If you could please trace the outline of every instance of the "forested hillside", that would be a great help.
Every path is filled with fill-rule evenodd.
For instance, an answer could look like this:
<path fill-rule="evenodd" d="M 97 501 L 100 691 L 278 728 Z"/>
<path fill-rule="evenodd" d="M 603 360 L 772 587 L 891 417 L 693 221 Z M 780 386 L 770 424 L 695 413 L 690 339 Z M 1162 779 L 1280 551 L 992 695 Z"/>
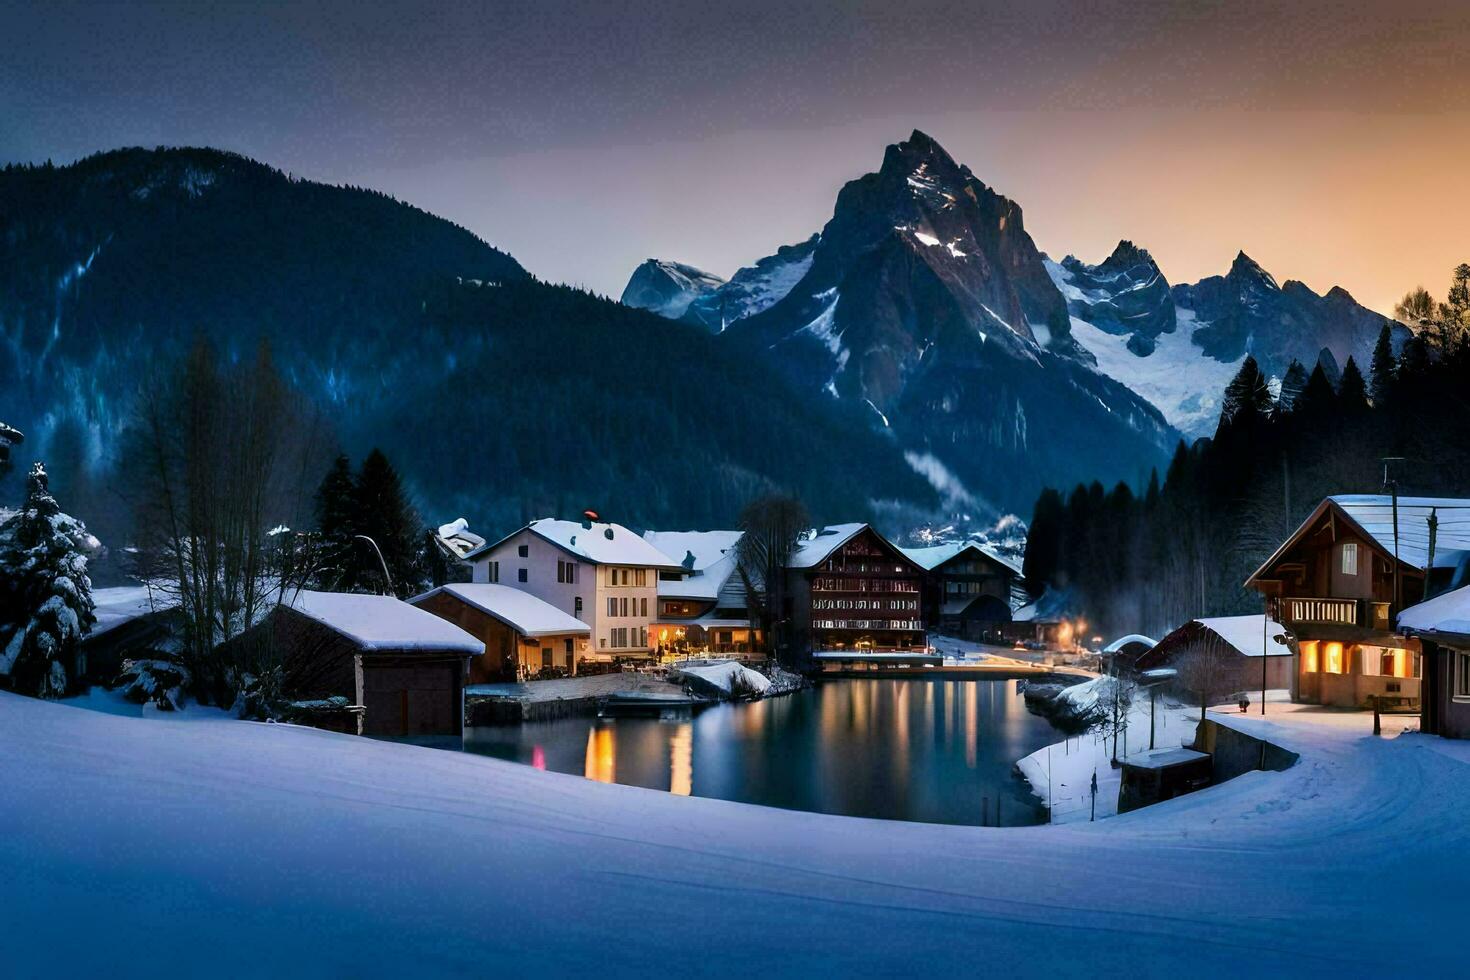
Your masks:
<path fill-rule="evenodd" d="M 1154 636 L 1196 616 L 1259 612 L 1261 600 L 1241 587 L 1246 578 L 1328 494 L 1382 492 L 1384 457 L 1404 457 L 1393 473 L 1405 495 L 1470 495 L 1470 346 L 1465 333 L 1421 332 L 1394 357 L 1385 327 L 1367 379 L 1351 360 L 1335 388 L 1319 364 L 1298 395 L 1277 401 L 1253 359 L 1248 358 L 1226 392 L 1216 436 L 1178 448 L 1162 482 L 1156 474 L 1141 496 L 1122 483 L 1109 491 L 1100 484 L 1043 492 L 1035 508 L 1024 569 L 1033 583 L 1072 588 L 1087 619 L 1107 634 L 1141 630 Z"/>

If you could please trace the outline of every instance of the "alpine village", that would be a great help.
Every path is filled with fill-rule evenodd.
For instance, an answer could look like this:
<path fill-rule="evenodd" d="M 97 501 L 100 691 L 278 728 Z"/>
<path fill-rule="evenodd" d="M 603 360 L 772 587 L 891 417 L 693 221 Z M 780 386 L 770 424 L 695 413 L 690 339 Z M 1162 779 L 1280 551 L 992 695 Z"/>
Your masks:
<path fill-rule="evenodd" d="M 131 148 L 0 169 L 0 796 L 1 975 L 59 977 L 188 961 L 187 975 L 249 944 L 223 975 L 632 975 L 739 972 L 958 975 L 986 965 L 1017 975 L 1455 975 L 1470 784 L 1470 264 L 1424 269 L 1389 315 L 1271 274 L 1242 250 L 1222 274 L 1171 283 L 1148 249 L 1124 239 L 1098 264 L 1041 252 L 1015 203 L 917 129 L 849 173 L 824 226 L 726 277 L 662 257 L 632 268 L 620 299 L 545 281 L 462 227 L 375 190 L 309 181 L 230 151 Z M 100 919 L 97 947 L 34 955 L 6 950 L 62 946 Z"/>

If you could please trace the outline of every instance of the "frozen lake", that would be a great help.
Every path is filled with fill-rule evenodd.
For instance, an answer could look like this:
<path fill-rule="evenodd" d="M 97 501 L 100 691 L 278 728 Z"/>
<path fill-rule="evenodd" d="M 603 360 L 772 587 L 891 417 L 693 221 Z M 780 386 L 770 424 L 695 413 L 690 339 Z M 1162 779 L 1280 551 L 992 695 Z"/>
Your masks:
<path fill-rule="evenodd" d="M 552 722 L 467 730 L 464 749 L 560 772 L 676 793 L 842 815 L 955 824 L 997 824 L 1024 825 L 1045 822 L 1045 812 L 1012 767 L 1018 759 L 1062 737 L 1046 720 L 1028 712 L 1014 680 L 858 679 L 825 681 L 806 691 L 767 701 L 713 706 L 694 716 L 670 720 L 570 718 Z"/>

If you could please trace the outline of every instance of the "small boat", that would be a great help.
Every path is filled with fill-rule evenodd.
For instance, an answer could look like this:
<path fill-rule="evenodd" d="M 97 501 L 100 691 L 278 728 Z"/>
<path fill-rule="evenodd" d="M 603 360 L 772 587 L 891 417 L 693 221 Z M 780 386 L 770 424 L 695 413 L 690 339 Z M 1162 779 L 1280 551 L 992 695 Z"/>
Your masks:
<path fill-rule="evenodd" d="M 599 703 L 598 713 L 600 717 L 656 717 L 686 715 L 710 702 L 705 699 L 677 693 L 655 692 L 623 691 L 609 693 Z"/>

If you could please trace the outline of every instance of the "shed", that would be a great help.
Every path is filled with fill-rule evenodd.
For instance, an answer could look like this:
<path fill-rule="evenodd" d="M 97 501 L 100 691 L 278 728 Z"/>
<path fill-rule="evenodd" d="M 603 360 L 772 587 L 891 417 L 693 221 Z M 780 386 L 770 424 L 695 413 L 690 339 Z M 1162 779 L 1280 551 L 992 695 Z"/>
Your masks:
<path fill-rule="evenodd" d="M 1235 677 L 1234 688 L 1259 690 L 1263 667 L 1266 686 L 1270 689 L 1285 689 L 1291 687 L 1293 652 L 1286 629 L 1279 623 L 1259 615 L 1240 616 L 1203 618 L 1192 620 L 1163 637 L 1155 646 L 1134 661 L 1135 670 L 1141 671 L 1174 666 L 1176 659 L 1207 644 L 1226 653 Z"/>
<path fill-rule="evenodd" d="M 381 736 L 426 736 L 461 735 L 463 730 L 462 696 L 468 660 L 484 653 L 483 642 L 446 620 L 393 597 L 301 591 L 231 643 L 260 643 L 285 666 L 285 695 L 302 701 L 340 696 L 363 708 L 358 733 Z"/>
<path fill-rule="evenodd" d="M 1154 749 L 1128 756 L 1121 761 L 1121 780 L 1117 812 L 1123 813 L 1189 793 L 1209 785 L 1212 778 L 1212 760 L 1210 755 L 1188 748 L 1177 747 Z"/>
<path fill-rule="evenodd" d="M 580 656 L 586 653 L 591 626 L 528 592 L 494 583 L 460 583 L 444 585 L 409 600 L 410 604 L 458 626 L 484 644 L 483 655 L 470 659 L 469 682 L 473 684 L 515 680 L 544 673 L 548 676 L 575 676 Z"/>

